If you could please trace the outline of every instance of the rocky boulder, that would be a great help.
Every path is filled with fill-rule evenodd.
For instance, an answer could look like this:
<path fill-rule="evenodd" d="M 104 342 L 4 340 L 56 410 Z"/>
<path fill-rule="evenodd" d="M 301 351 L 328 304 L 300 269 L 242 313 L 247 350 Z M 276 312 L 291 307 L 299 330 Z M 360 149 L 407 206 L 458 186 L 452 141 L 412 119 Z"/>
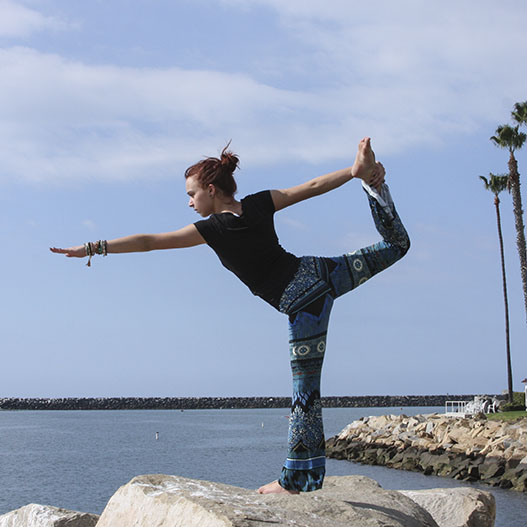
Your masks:
<path fill-rule="evenodd" d="M 164 475 L 146 475 L 137 477 L 119 489 L 109 501 L 96 527 L 153 527 L 267 527 L 271 524 L 278 526 L 333 527 L 439 527 L 431 515 L 413 500 L 399 492 L 385 490 L 372 480 L 362 476 L 328 477 L 322 490 L 298 495 L 259 495 L 254 491 L 222 484 Z"/>
<path fill-rule="evenodd" d="M 496 508 L 494 497 L 491 493 L 472 488 L 433 489 L 416 491 L 399 491 L 413 500 L 429 512 L 440 527 L 494 527 Z"/>
<path fill-rule="evenodd" d="M 50 506 L 34 504 L 30 504 L 23 507 L 0 516 L 0 527 L 95 527 L 99 517 L 98 515 L 66 510 Z"/>
<path fill-rule="evenodd" d="M 326 527 L 494 527 L 495 503 L 491 494 L 471 488 L 439 489 L 420 491 L 391 491 L 382 489 L 375 481 L 361 476 L 329 477 L 320 491 L 298 495 L 259 495 L 254 491 L 222 484 L 164 475 L 147 475 L 137 477 L 119 489 L 110 500 L 100 518 L 96 515 L 70 511 L 53 507 L 32 504 L 0 516 L 0 527 L 253 527 L 265 527 L 270 524 L 279 526 Z"/>

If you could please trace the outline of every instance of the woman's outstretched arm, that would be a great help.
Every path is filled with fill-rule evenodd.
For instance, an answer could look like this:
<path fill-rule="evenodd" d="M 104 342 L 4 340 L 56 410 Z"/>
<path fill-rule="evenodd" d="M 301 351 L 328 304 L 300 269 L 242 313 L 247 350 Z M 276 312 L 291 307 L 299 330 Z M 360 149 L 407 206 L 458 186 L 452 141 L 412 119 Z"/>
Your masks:
<path fill-rule="evenodd" d="M 286 189 L 278 190 L 272 190 L 271 194 L 276 211 L 280 210 L 284 208 L 309 198 L 320 195 L 339 187 L 353 178 L 357 178 L 362 179 L 372 187 L 379 187 L 384 180 L 384 169 L 381 164 L 375 162 L 375 156 L 371 148 L 370 142 L 370 138 L 365 138 L 360 141 L 356 158 L 353 166 L 339 170 L 317 177 L 297 186 Z"/>
<path fill-rule="evenodd" d="M 118 253 L 145 252 L 154 250 L 171 249 L 181 248 L 194 246 L 206 243 L 194 224 L 190 224 L 183 228 L 172 232 L 153 234 L 136 234 L 107 241 L 107 253 Z M 49 248 L 52 252 L 65 255 L 68 257 L 87 257 L 85 245 L 83 245 L 66 248 Z"/>

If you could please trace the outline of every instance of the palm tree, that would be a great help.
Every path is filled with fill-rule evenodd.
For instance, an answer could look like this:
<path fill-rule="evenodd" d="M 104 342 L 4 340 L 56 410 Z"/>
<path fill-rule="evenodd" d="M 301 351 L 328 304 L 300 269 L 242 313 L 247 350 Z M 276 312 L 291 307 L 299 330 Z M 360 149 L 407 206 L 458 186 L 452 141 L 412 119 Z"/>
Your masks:
<path fill-rule="evenodd" d="M 527 101 L 520 103 L 515 103 L 513 112 L 511 112 L 513 120 L 520 125 L 527 125 Z"/>
<path fill-rule="evenodd" d="M 527 317 L 527 255 L 525 237 L 525 231 L 523 219 L 523 213 L 520 190 L 520 176 L 514 152 L 522 147 L 527 138 L 526 134 L 519 131 L 519 125 L 513 127 L 509 125 L 500 125 L 496 130 L 496 134 L 489 139 L 497 146 L 509 150 L 508 168 L 509 166 L 508 187 L 512 194 L 513 208 L 515 219 L 515 225 L 517 236 L 516 242 L 520 261 L 521 276 L 522 280 L 524 297 L 524 303 Z"/>
<path fill-rule="evenodd" d="M 503 290 L 505 309 L 505 322 L 506 344 L 507 375 L 508 379 L 508 399 L 512 404 L 513 398 L 513 382 L 511 361 L 510 346 L 509 317 L 509 313 L 507 289 L 503 239 L 501 225 L 500 209 L 499 207 L 500 201 L 498 195 L 508 187 L 509 175 L 495 175 L 489 172 L 489 180 L 483 176 L 479 176 L 484 183 L 485 188 L 494 194 L 494 202 L 496 210 L 499 242 L 501 258 Z"/>

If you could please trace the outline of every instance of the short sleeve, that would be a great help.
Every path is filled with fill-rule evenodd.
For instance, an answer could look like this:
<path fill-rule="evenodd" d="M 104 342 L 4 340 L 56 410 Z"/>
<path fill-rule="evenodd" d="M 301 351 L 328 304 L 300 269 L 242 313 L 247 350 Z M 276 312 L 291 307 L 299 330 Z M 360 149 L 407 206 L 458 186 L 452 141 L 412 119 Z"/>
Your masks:
<path fill-rule="evenodd" d="M 212 217 L 210 217 L 207 219 L 201 220 L 194 223 L 198 231 L 209 245 L 213 239 L 214 240 L 218 232 L 217 226 L 215 224 Z"/>
<path fill-rule="evenodd" d="M 275 214 L 275 207 L 272 198 L 270 190 L 265 190 L 245 197 L 242 201 L 242 208 L 246 203 L 249 207 L 258 209 L 261 213 L 268 214 Z"/>

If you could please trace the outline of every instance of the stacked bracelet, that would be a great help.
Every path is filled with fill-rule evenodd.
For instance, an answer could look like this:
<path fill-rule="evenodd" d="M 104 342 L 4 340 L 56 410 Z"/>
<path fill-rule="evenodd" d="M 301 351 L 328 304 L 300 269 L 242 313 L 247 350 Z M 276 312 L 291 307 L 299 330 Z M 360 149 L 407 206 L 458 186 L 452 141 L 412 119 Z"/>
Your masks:
<path fill-rule="evenodd" d="M 86 265 L 89 267 L 91 266 L 91 259 L 93 255 L 93 250 L 92 246 L 90 242 L 88 242 L 84 244 L 84 245 L 86 252 L 86 256 L 88 256 L 88 261 Z"/>
<path fill-rule="evenodd" d="M 86 265 L 90 267 L 91 265 L 91 259 L 94 254 L 98 254 L 100 255 L 107 256 L 108 253 L 107 248 L 107 240 L 98 240 L 94 245 L 90 242 L 85 243 L 84 245 L 86 252 L 86 256 L 88 256 L 88 261 Z"/>

